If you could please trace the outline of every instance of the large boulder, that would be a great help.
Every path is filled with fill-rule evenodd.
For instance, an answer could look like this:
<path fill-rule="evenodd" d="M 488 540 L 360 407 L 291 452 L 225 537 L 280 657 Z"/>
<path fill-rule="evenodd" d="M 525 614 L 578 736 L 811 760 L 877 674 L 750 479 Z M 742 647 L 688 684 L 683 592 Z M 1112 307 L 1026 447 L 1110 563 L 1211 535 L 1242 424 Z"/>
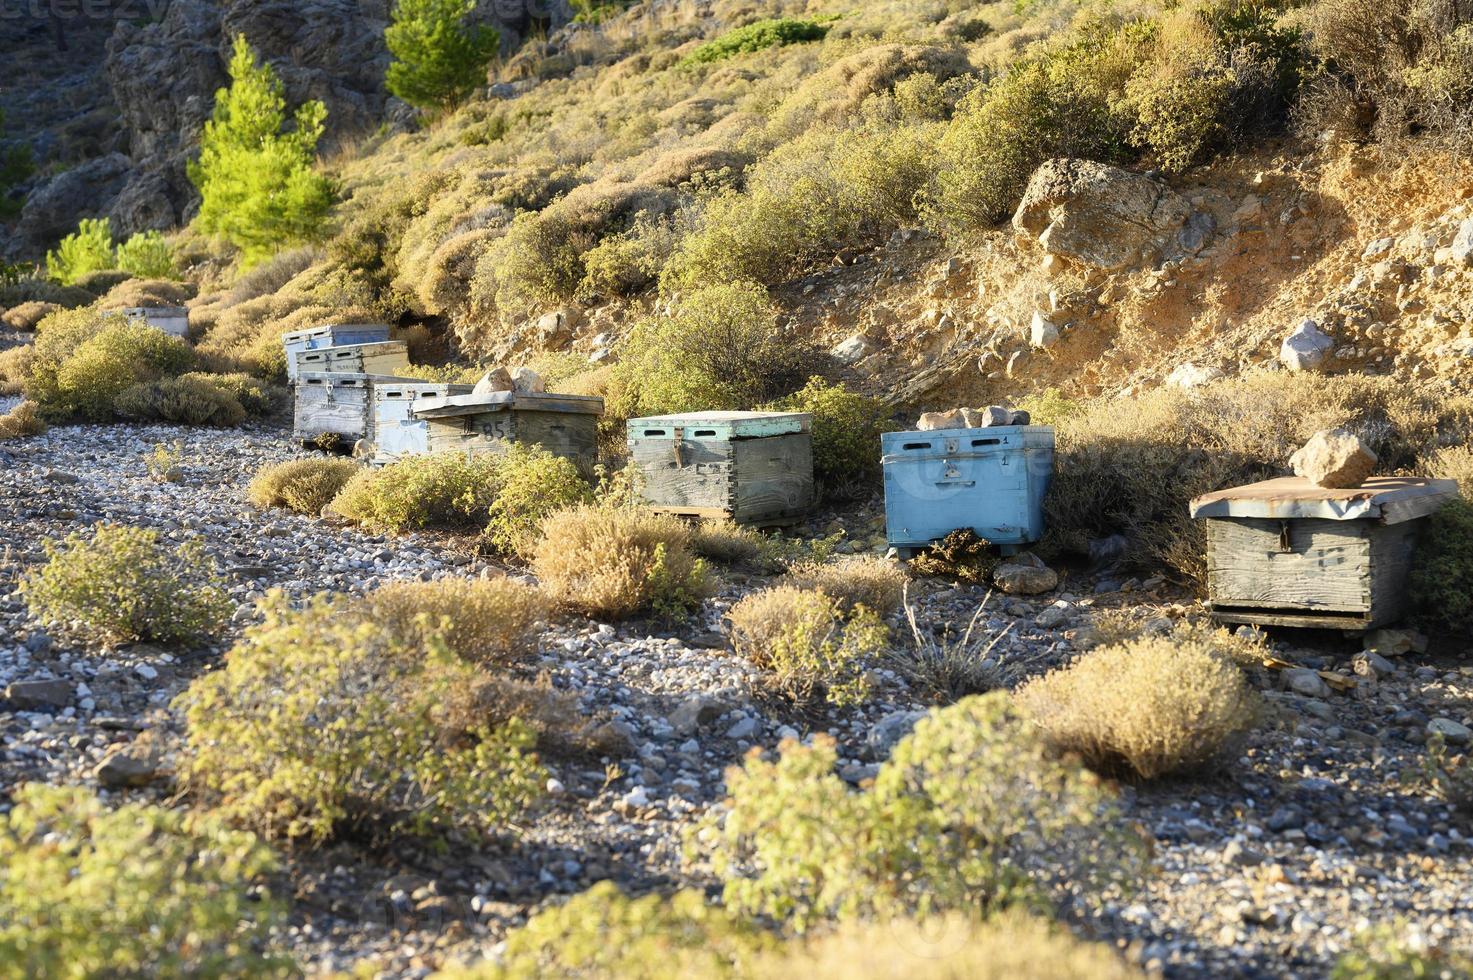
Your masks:
<path fill-rule="evenodd" d="M 1296 474 L 1321 487 L 1336 489 L 1360 487 L 1373 472 L 1377 463 L 1377 456 L 1356 434 L 1343 429 L 1319 431 L 1299 450 L 1291 457 L 1290 464 Z"/>
<path fill-rule="evenodd" d="M 16 225 L 14 237 L 25 252 L 38 253 L 54 246 L 62 238 L 75 231 L 80 218 L 105 216 L 131 174 L 132 163 L 123 153 L 112 153 L 105 156 L 87 161 L 60 174 L 33 191 L 27 199 Z"/>
<path fill-rule="evenodd" d="M 1012 221 L 1019 234 L 1035 240 L 1046 252 L 1088 267 L 1111 270 L 1133 266 L 1181 247 L 1178 241 L 1192 213 L 1186 201 L 1159 180 L 1108 165 L 1079 159 L 1056 159 L 1045 162 L 1034 173 Z"/>

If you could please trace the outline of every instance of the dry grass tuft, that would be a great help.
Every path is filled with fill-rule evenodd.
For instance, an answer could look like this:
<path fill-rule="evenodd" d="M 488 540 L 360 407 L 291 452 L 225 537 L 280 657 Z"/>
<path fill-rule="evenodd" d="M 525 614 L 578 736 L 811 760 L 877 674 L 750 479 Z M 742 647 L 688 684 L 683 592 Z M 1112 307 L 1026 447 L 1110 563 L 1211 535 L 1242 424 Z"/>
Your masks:
<path fill-rule="evenodd" d="M 1241 671 L 1229 658 L 1206 642 L 1167 637 L 1142 638 L 1089 652 L 1070 665 L 1024 684 L 1015 694 L 1020 707 L 1039 726 L 1045 738 L 1059 751 L 1077 753 L 1095 770 L 1112 775 L 1133 775 L 1145 780 L 1210 764 L 1257 723 L 1260 702 Z"/>
<path fill-rule="evenodd" d="M 787 696 L 806 701 L 821 691 L 832 704 L 856 703 L 867 698 L 870 686 L 866 673 L 867 661 L 883 652 L 888 642 L 888 629 L 874 612 L 858 607 L 846 621 L 841 604 L 819 590 L 780 585 L 745 597 L 728 612 L 734 650 L 760 668 L 772 672 L 774 686 Z"/>
<path fill-rule="evenodd" d="M 267 466 L 258 472 L 247 488 L 247 499 L 258 508 L 283 507 L 304 515 L 317 516 L 361 469 L 357 463 L 342 459 L 306 458 Z"/>
<path fill-rule="evenodd" d="M 424 647 L 431 635 L 440 637 L 452 653 L 467 661 L 511 663 L 537 652 L 538 623 L 547 617 L 550 604 L 539 589 L 506 577 L 487 580 L 445 579 L 429 582 L 398 582 L 385 584 L 364 598 L 367 619 L 409 646 Z"/>
<path fill-rule="evenodd" d="M 764 538 L 758 531 L 724 520 L 704 520 L 694 529 L 691 536 L 691 547 L 696 554 L 724 565 L 750 564 L 758 561 L 763 554 Z"/>
<path fill-rule="evenodd" d="M 23 401 L 7 413 L 0 416 L 0 441 L 42 434 L 46 431 L 47 426 L 38 413 L 36 403 L 29 401 Z"/>
<path fill-rule="evenodd" d="M 840 604 L 846 614 L 857 605 L 862 605 L 885 617 L 900 610 L 909 576 L 903 566 L 883 558 L 868 556 L 852 556 L 825 563 L 805 563 L 797 565 L 784 577 L 783 582 L 801 589 L 817 589 Z"/>
<path fill-rule="evenodd" d="M 591 615 L 625 617 L 646 609 L 669 615 L 698 604 L 708 590 L 706 567 L 691 551 L 691 529 L 677 518 L 626 508 L 586 504 L 556 512 L 543 521 L 541 541 L 534 550 L 532 568 L 554 602 Z"/>
<path fill-rule="evenodd" d="M 1005 685 L 1005 674 L 998 662 L 991 657 L 992 651 L 1006 633 L 978 633 L 977 626 L 985 611 L 985 602 L 979 606 L 964 632 L 958 637 L 948 628 L 939 633 L 920 627 L 913 606 L 906 600 L 905 610 L 912 641 L 911 649 L 894 653 L 889 660 L 890 665 L 922 696 L 936 704 L 949 704 L 971 695 L 982 694 Z"/>

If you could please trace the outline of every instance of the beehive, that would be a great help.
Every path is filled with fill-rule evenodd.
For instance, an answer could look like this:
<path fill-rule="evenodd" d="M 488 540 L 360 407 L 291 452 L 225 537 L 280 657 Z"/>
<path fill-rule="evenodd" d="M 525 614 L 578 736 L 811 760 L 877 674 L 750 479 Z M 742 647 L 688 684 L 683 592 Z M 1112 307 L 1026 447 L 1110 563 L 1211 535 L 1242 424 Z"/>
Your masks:
<path fill-rule="evenodd" d="M 885 433 L 881 438 L 885 494 L 887 540 L 892 547 L 908 552 L 930 545 L 956 530 L 968 529 L 1007 552 L 1041 539 L 1044 529 L 1042 504 L 1051 480 L 1055 440 L 1054 429 L 1044 426 L 1005 426 L 997 427 Z"/>
<path fill-rule="evenodd" d="M 326 373 L 304 373 L 298 377 L 294 390 L 294 437 L 301 442 L 312 442 L 326 436 L 333 436 L 350 443 L 367 436 L 371 426 L 372 389 L 375 382 L 403 382 L 400 377 L 360 374 Z"/>
<path fill-rule="evenodd" d="M 294 356 L 297 376 L 310 373 L 335 373 L 389 376 L 410 366 L 406 343 L 402 341 L 385 341 L 373 343 L 356 344 L 299 351 Z"/>
<path fill-rule="evenodd" d="M 371 392 L 372 409 L 368 437 L 374 446 L 373 463 L 384 464 L 408 455 L 428 453 L 428 421 L 413 418 L 412 407 L 424 399 L 472 393 L 473 385 L 406 381 L 394 382 L 384 381 L 373 384 Z"/>
<path fill-rule="evenodd" d="M 300 352 L 342 346 L 383 342 L 390 339 L 390 327 L 382 324 L 329 324 L 306 330 L 286 333 L 282 337 L 282 343 L 285 353 L 289 380 L 295 380 L 297 373 L 296 355 Z"/>
<path fill-rule="evenodd" d="M 1377 477 L 1354 489 L 1325 489 L 1296 476 L 1239 487 L 1199 497 L 1191 503 L 1190 515 L 1206 523 L 1209 607 L 1221 622 L 1366 630 L 1398 620 L 1406 609 L 1407 580 L 1418 540 L 1429 516 L 1458 494 L 1456 481 Z"/>
<path fill-rule="evenodd" d="M 189 339 L 188 309 L 181 307 L 133 307 L 124 309 L 124 315 L 130 322 L 139 323 L 154 327 L 169 335 L 185 340 Z"/>
<path fill-rule="evenodd" d="M 463 394 L 416 399 L 411 410 L 412 418 L 425 422 L 429 453 L 453 451 L 475 454 L 506 452 L 512 443 L 535 445 L 574 461 L 585 474 L 591 475 L 597 460 L 597 422 L 603 411 L 602 398 L 544 393 L 499 392 L 485 395 Z"/>
<path fill-rule="evenodd" d="M 793 522 L 808 511 L 814 499 L 811 416 L 803 413 L 698 412 L 629 420 L 627 429 L 631 463 L 639 472 L 642 496 L 651 509 L 681 515 L 729 519 L 742 524 L 773 525 Z"/>

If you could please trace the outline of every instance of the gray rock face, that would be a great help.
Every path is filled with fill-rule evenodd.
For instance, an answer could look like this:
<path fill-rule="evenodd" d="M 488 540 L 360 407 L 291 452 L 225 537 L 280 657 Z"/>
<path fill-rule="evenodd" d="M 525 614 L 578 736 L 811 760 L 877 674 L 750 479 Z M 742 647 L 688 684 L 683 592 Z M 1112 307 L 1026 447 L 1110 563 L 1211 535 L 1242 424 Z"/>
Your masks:
<path fill-rule="evenodd" d="M 1041 165 L 1032 176 L 1012 223 L 1019 233 L 1035 240 L 1047 252 L 1096 269 L 1119 269 L 1129 267 L 1173 249 L 1192 212 L 1186 201 L 1164 184 L 1143 175 L 1091 161 L 1056 158 Z M 1211 231 L 1203 226 L 1188 236 L 1199 249 Z"/>
<path fill-rule="evenodd" d="M 1335 340 L 1321 330 L 1317 322 L 1311 319 L 1305 319 L 1282 342 L 1279 356 L 1281 363 L 1290 370 L 1297 372 L 1317 370 L 1328 360 L 1335 346 Z"/>
<path fill-rule="evenodd" d="M 79 218 L 106 216 L 114 199 L 128 181 L 132 165 L 128 157 L 120 153 L 113 153 L 84 163 L 64 172 L 33 192 L 27 199 L 15 229 L 14 238 L 24 248 L 36 253 L 52 247 L 62 238 L 75 231 Z"/>
<path fill-rule="evenodd" d="M 1374 471 L 1378 457 L 1355 434 L 1343 429 L 1319 431 L 1299 450 L 1291 457 L 1290 464 L 1296 475 L 1303 477 L 1318 486 L 1329 488 L 1352 488 L 1361 486 Z"/>
<path fill-rule="evenodd" d="M 1451 258 L 1454 263 L 1465 266 L 1473 266 L 1473 218 L 1468 218 L 1461 223 L 1451 246 Z"/>

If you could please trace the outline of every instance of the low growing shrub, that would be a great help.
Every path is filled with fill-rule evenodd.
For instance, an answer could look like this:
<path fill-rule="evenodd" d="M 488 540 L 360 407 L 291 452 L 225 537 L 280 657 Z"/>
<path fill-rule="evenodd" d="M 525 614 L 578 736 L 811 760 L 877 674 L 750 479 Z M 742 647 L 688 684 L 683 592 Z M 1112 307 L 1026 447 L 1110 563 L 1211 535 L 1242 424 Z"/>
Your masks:
<path fill-rule="evenodd" d="M 1378 925 L 1355 936 L 1351 948 L 1342 954 L 1335 963 L 1330 975 L 1332 980 L 1411 980 L 1423 978 L 1461 978 L 1473 976 L 1473 950 L 1435 943 L 1418 929 L 1405 922 Z"/>
<path fill-rule="evenodd" d="M 484 524 L 497 488 L 497 462 L 494 457 L 452 453 L 439 453 L 410 457 L 380 468 L 359 470 L 330 504 L 332 510 L 371 529 L 398 532 L 429 527 L 446 528 L 467 528 Z"/>
<path fill-rule="evenodd" d="M 24 574 L 20 586 L 32 615 L 49 626 L 107 639 L 170 642 L 194 639 L 221 627 L 235 607 L 219 581 L 214 565 L 197 541 L 187 542 L 173 548 L 164 547 L 156 530 L 98 523 L 87 536 L 77 530 L 61 541 L 43 541 L 47 561 Z"/>
<path fill-rule="evenodd" d="M 191 372 L 180 376 L 180 380 L 204 382 L 233 397 L 251 418 L 271 415 L 282 409 L 286 399 L 285 391 L 260 379 L 244 373 L 217 374 L 200 372 Z"/>
<path fill-rule="evenodd" d="M 187 737 L 180 774 L 186 786 L 214 805 L 223 816 L 271 836 L 321 842 L 345 830 L 378 838 L 400 833 L 441 837 L 457 832 L 477 838 L 499 830 L 518 817 L 539 794 L 546 775 L 530 752 L 533 735 L 516 719 L 492 729 L 473 708 L 488 682 L 475 668 L 451 655 L 439 637 L 430 636 L 427 646 L 409 645 L 355 614 L 345 603 L 318 596 L 305 609 L 293 610 L 279 591 L 263 601 L 264 623 L 251 628 L 226 658 L 224 668 L 201 676 L 176 700 L 186 717 Z"/>
<path fill-rule="evenodd" d="M 921 697 L 941 705 L 950 704 L 968 696 L 986 693 L 1003 687 L 1008 679 L 1006 673 L 989 655 L 1006 632 L 977 631 L 985 611 L 985 599 L 960 635 L 948 626 L 939 631 L 931 628 L 922 629 L 907 596 L 904 602 L 911 643 L 908 648 L 894 652 L 888 661 L 889 666 L 902 676 Z"/>
<path fill-rule="evenodd" d="M 1108 775 L 1132 775 L 1146 780 L 1212 763 L 1257 723 L 1259 701 L 1241 670 L 1228 657 L 1205 642 L 1187 642 L 1171 637 L 1154 637 L 1095 649 L 1067 666 L 1024 684 L 1017 692 L 1018 705 L 1039 726 L 1045 739 L 1059 751 L 1076 753 L 1091 767 Z"/>
<path fill-rule="evenodd" d="M 811 413 L 814 473 L 823 483 L 826 494 L 843 498 L 861 496 L 871 491 L 880 477 L 881 434 L 896 429 L 890 410 L 883 402 L 846 389 L 842 384 L 829 384 L 819 377 L 810 378 L 806 386 L 780 403 L 780 410 Z"/>
<path fill-rule="evenodd" d="M 910 569 L 917 575 L 925 577 L 937 577 L 977 584 L 989 583 L 999 558 L 991 544 L 970 529 L 960 529 L 949 533 L 940 541 L 923 551 L 909 562 Z"/>
<path fill-rule="evenodd" d="M 432 636 L 438 636 L 449 651 L 464 660 L 475 663 L 513 663 L 537 651 L 538 623 L 547 617 L 550 604 L 540 590 L 508 577 L 485 580 L 443 579 L 430 582 L 400 582 L 383 585 L 364 598 L 368 620 L 408 646 L 427 647 Z"/>
<path fill-rule="evenodd" d="M 47 425 L 38 413 L 35 403 L 30 401 L 22 401 L 8 412 L 0 416 L 0 441 L 27 437 L 42 434 L 47 430 Z"/>
<path fill-rule="evenodd" d="M 32 783 L 16 789 L 14 805 L 0 825 L 0 961 L 5 976 L 58 977 L 131 976 L 291 976 L 295 971 L 289 958 L 271 952 L 271 932 L 285 921 L 285 905 L 260 889 L 277 864 L 273 854 L 251 834 L 230 830 L 216 819 L 139 802 L 112 807 L 84 789 L 48 787 Z"/>
<path fill-rule="evenodd" d="M 704 520 L 692 530 L 691 548 L 698 555 L 724 565 L 756 563 L 762 555 L 766 541 L 761 533 L 727 520 Z"/>
<path fill-rule="evenodd" d="M 488 510 L 487 539 L 499 551 L 526 559 L 533 557 L 540 537 L 540 528 L 544 518 L 561 509 L 593 501 L 593 492 L 572 461 L 541 448 L 516 445 L 498 461 L 496 495 Z"/>
<path fill-rule="evenodd" d="M 791 569 L 782 581 L 801 589 L 817 589 L 838 603 L 846 615 L 857 605 L 863 605 L 884 617 L 901 609 L 905 588 L 909 578 L 903 566 L 883 558 L 868 556 L 849 556 L 825 563 L 802 562 Z"/>
<path fill-rule="evenodd" d="M 532 568 L 551 598 L 558 603 L 590 615 L 625 617 L 644 610 L 672 616 L 698 604 L 708 592 L 706 565 L 691 553 L 691 529 L 677 518 L 629 508 L 605 505 L 581 505 L 552 513 L 542 524 L 542 536 L 533 553 Z"/>
<path fill-rule="evenodd" d="M 1411 591 L 1419 621 L 1453 635 L 1465 637 L 1473 630 L 1473 502 L 1460 498 L 1449 503 L 1430 518 L 1417 550 L 1412 571 Z"/>
<path fill-rule="evenodd" d="M 124 418 L 143 421 L 161 421 L 189 425 L 227 427 L 236 426 L 246 420 L 247 413 L 238 400 L 228 391 L 206 380 L 207 376 L 194 375 L 190 377 L 175 377 L 131 386 L 118 393 L 113 403 L 113 412 Z"/>
<path fill-rule="evenodd" d="M 799 931 L 830 920 L 960 912 L 983 918 L 1011 906 L 1037 906 L 1068 894 L 1076 906 L 1096 907 L 1108 891 L 1137 884 L 1146 865 L 1143 841 L 1125 825 L 1109 791 L 1089 771 L 1058 757 L 1010 708 L 1007 696 L 999 692 L 967 699 L 929 714 L 899 743 L 868 790 L 854 791 L 833 771 L 838 757 L 832 739 L 816 737 L 811 748 L 785 741 L 775 762 L 765 761 L 757 749 L 727 775 L 728 809 L 710 814 L 702 823 L 698 838 L 711 841 L 713 871 L 725 880 L 724 905 L 738 914 L 768 916 Z"/>
<path fill-rule="evenodd" d="M 678 63 L 682 67 L 710 63 L 772 47 L 820 40 L 828 33 L 828 27 L 823 21 L 789 18 L 760 20 L 732 30 L 699 46 Z"/>
<path fill-rule="evenodd" d="M 317 516 L 360 470 L 361 466 L 349 460 L 333 458 L 306 458 L 265 466 L 253 478 L 246 491 L 247 499 L 258 508 L 283 507 L 301 514 Z"/>
<path fill-rule="evenodd" d="M 806 701 L 821 692 L 829 702 L 840 706 L 865 701 L 871 688 L 867 673 L 868 661 L 883 652 L 888 642 L 888 629 L 875 613 L 861 605 L 845 616 L 841 604 L 821 591 L 783 584 L 745 597 L 728 611 L 734 651 L 772 674 L 773 684 L 787 696 Z"/>

